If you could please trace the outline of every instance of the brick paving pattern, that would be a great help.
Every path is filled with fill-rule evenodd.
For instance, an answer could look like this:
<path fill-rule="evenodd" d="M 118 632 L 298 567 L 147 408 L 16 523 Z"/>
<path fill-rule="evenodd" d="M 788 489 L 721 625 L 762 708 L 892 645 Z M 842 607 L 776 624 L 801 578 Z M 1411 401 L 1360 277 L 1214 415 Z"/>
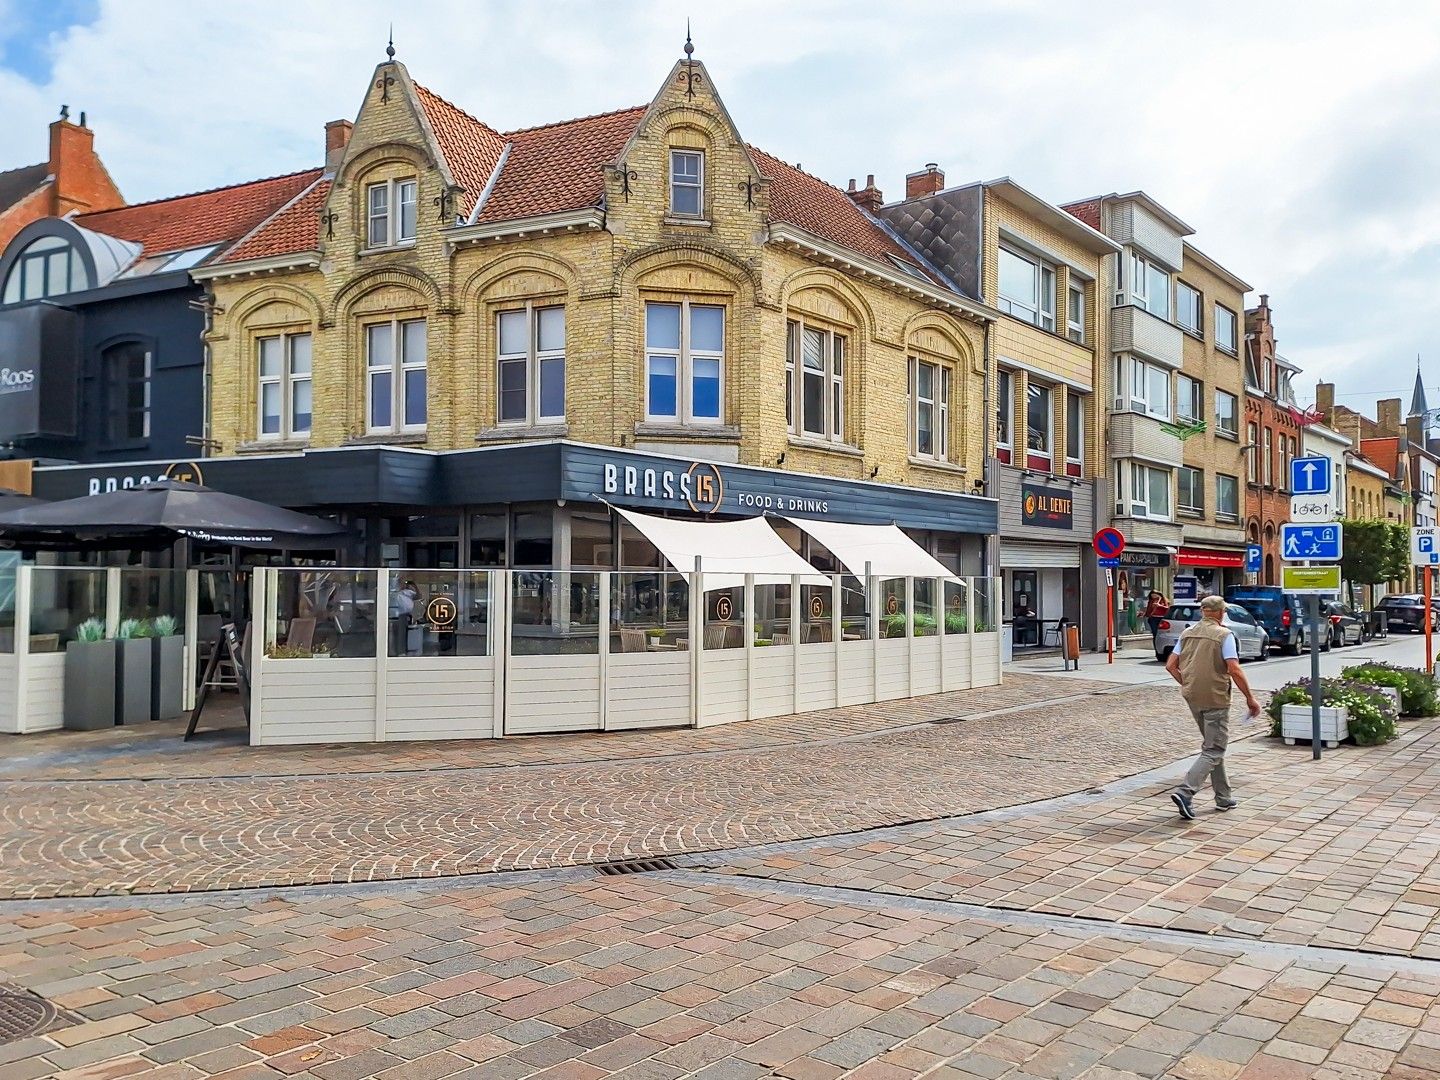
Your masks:
<path fill-rule="evenodd" d="M 0 786 L 0 897 L 164 892 L 438 876 L 570 865 L 821 836 L 964 813 L 1059 795 L 1172 760 L 1194 731 L 1171 692 L 1142 688 L 1078 698 L 1064 705 L 878 734 L 857 742 L 800 744 L 726 753 L 522 769 L 209 780 L 8 783 Z"/>

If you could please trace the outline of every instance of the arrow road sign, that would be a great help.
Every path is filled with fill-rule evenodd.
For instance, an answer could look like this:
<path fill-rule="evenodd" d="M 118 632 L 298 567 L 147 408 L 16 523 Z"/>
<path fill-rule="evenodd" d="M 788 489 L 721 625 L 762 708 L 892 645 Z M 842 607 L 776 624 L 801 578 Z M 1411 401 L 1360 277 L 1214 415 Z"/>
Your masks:
<path fill-rule="evenodd" d="M 1342 556 L 1342 526 L 1338 524 L 1303 525 L 1291 523 L 1281 525 L 1281 558 L 1286 561 L 1311 560 L 1326 562 L 1338 562 Z"/>
<path fill-rule="evenodd" d="M 1411 531 L 1412 545 L 1412 564 L 1418 566 L 1427 566 L 1440 565 L 1440 531 L 1433 527 L 1413 527 Z"/>
<path fill-rule="evenodd" d="M 1261 573 L 1263 554 L 1263 548 L 1258 544 L 1249 544 L 1246 549 L 1246 572 L 1255 573 Z"/>
<path fill-rule="evenodd" d="M 1291 490 L 1293 495 L 1314 495 L 1329 494 L 1331 490 L 1331 468 L 1329 459 L 1324 457 L 1300 457 L 1291 460 Z"/>

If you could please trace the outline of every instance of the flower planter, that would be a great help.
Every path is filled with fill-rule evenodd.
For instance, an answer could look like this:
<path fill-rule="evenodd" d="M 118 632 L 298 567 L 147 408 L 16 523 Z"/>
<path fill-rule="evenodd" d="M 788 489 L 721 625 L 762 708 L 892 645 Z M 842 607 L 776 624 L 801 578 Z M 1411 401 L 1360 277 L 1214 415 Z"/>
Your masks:
<path fill-rule="evenodd" d="M 183 713 L 184 639 L 182 635 L 168 635 L 152 639 L 150 718 L 155 720 L 172 718 Z"/>
<path fill-rule="evenodd" d="M 152 718 L 151 704 L 153 639 L 147 638 L 116 639 L 116 695 L 115 724 L 131 724 L 147 721 Z"/>
<path fill-rule="evenodd" d="M 1394 706 L 1395 712 L 1397 716 L 1403 718 L 1402 707 L 1402 698 L 1401 691 L 1398 687 L 1384 686 L 1373 686 L 1372 688 L 1375 693 L 1383 695 L 1390 699 Z"/>
<path fill-rule="evenodd" d="M 68 730 L 97 730 L 114 726 L 117 718 L 117 642 L 113 640 L 86 642 L 76 640 L 69 643 L 65 649 L 63 727 Z"/>
<path fill-rule="evenodd" d="M 1298 742 L 1312 742 L 1313 730 L 1311 705 L 1294 705 L 1282 706 L 1282 736 L 1288 745 L 1294 745 Z M 1321 740 L 1324 745 L 1332 748 L 1349 737 L 1348 722 L 1348 710 L 1342 707 L 1321 706 L 1320 711 L 1320 724 Z"/>

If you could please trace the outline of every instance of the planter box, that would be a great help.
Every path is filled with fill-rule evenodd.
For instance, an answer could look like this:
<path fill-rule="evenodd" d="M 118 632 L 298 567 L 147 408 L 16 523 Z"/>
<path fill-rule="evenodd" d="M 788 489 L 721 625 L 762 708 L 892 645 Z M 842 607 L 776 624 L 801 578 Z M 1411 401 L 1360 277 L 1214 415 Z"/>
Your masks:
<path fill-rule="evenodd" d="M 1300 742 L 1311 743 L 1313 734 L 1311 705 L 1284 705 L 1282 709 L 1282 737 L 1289 746 Z M 1331 707 L 1321 706 L 1320 711 L 1321 742 L 1332 748 L 1348 737 L 1348 710 L 1342 707 Z"/>
<path fill-rule="evenodd" d="M 66 730 L 97 730 L 114 726 L 117 718 L 117 642 L 112 639 L 98 642 L 70 642 L 65 650 L 63 725 Z"/>
<path fill-rule="evenodd" d="M 183 713 L 184 651 L 184 638 L 179 634 L 152 639 L 151 700 L 150 718 L 157 720 L 175 717 Z"/>
<path fill-rule="evenodd" d="M 1372 690 L 1389 698 L 1393 705 L 1398 717 L 1402 711 L 1402 698 L 1400 689 L 1396 687 L 1384 686 L 1371 686 Z"/>
<path fill-rule="evenodd" d="M 116 724 L 142 723 L 151 719 L 151 703 L 153 640 L 148 638 L 116 639 Z"/>

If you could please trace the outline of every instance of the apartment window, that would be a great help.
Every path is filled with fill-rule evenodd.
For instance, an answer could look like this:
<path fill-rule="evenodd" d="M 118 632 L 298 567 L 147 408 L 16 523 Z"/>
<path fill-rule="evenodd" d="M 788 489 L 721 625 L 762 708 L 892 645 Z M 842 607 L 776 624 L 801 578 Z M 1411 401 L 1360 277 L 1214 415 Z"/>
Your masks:
<path fill-rule="evenodd" d="M 719 424 L 721 417 L 723 353 L 724 339 L 724 307 L 716 305 L 693 304 L 686 301 L 678 303 L 646 303 L 646 400 L 647 418 L 653 421 L 693 424 Z"/>
<path fill-rule="evenodd" d="M 1140 256 L 1132 254 L 1130 263 L 1131 269 L 1131 290 L 1133 302 L 1159 318 L 1168 320 L 1170 316 L 1170 281 L 1168 271 Z"/>
<path fill-rule="evenodd" d="M 563 423 L 565 416 L 565 326 L 563 305 L 538 307 L 529 304 L 523 309 L 498 313 L 497 383 L 498 387 L 497 419 L 500 424 L 532 425 L 544 423 Z"/>
<path fill-rule="evenodd" d="M 1078 477 L 1083 474 L 1083 397 L 1073 392 L 1068 392 L 1066 398 L 1066 475 Z"/>
<path fill-rule="evenodd" d="M 105 350 L 101 357 L 104 377 L 108 440 L 113 444 L 148 439 L 150 431 L 152 352 L 144 343 L 131 341 L 117 344 Z"/>
<path fill-rule="evenodd" d="M 1165 470 L 1131 462 L 1130 513 L 1135 517 L 1169 520 L 1171 516 L 1170 507 L 1170 474 Z"/>
<path fill-rule="evenodd" d="M 1194 423 L 1203 420 L 1203 383 L 1183 374 L 1176 374 L 1176 418 Z"/>
<path fill-rule="evenodd" d="M 1222 305 L 1216 304 L 1214 308 L 1215 344 L 1219 348 L 1233 354 L 1237 352 L 1236 332 L 1237 322 L 1235 313 Z"/>
<path fill-rule="evenodd" d="M 312 339 L 309 333 L 266 336 L 257 338 L 259 427 L 258 431 L 260 439 L 284 439 L 308 435 L 311 429 L 312 413 Z"/>
<path fill-rule="evenodd" d="M 1282 433 L 1279 436 L 1279 458 L 1277 474 L 1277 486 L 1283 489 L 1288 489 L 1290 473 L 1290 459 L 1292 455 L 1290 438 Z"/>
<path fill-rule="evenodd" d="M 1182 281 L 1176 281 L 1176 321 L 1183 328 L 1197 334 L 1202 333 L 1201 293 Z"/>
<path fill-rule="evenodd" d="M 414 177 L 371 184 L 367 187 L 368 246 L 373 248 L 390 246 L 415 239 L 417 216 L 417 182 Z"/>
<path fill-rule="evenodd" d="M 671 150 L 670 155 L 670 209 L 673 214 L 700 218 L 702 213 L 703 199 L 704 155 L 701 151 Z"/>
<path fill-rule="evenodd" d="M 1027 448 L 1026 465 L 1030 468 L 1050 470 L 1053 463 L 1052 451 L 1053 439 L 1053 407 L 1054 391 L 1049 387 L 1032 382 L 1027 385 Z"/>
<path fill-rule="evenodd" d="M 843 384 L 847 342 L 846 335 L 791 319 L 787 324 L 786 401 L 787 424 L 790 431 L 839 442 L 844 438 L 844 399 Z"/>
<path fill-rule="evenodd" d="M 65 239 L 55 236 L 39 237 L 26 246 L 15 260 L 6 280 L 1 302 L 8 304 L 30 301 L 90 288 L 89 276 L 84 264 Z"/>
<path fill-rule="evenodd" d="M 1176 501 L 1177 509 L 1182 515 L 1202 516 L 1204 508 L 1204 472 L 1199 469 L 1181 466 L 1177 471 L 1176 482 Z"/>
<path fill-rule="evenodd" d="M 1013 406 L 1014 408 L 1013 379 L 1011 372 L 1001 369 L 998 374 L 997 396 L 996 457 L 1006 463 L 1010 463 L 1012 459 Z"/>
<path fill-rule="evenodd" d="M 1231 521 L 1239 521 L 1239 485 L 1238 478 L 1225 474 L 1216 474 L 1216 516 Z"/>
<path fill-rule="evenodd" d="M 948 416 L 951 374 L 948 367 L 913 357 L 909 364 L 909 375 L 911 407 L 912 451 L 918 456 L 945 460 L 948 456 Z"/>
<path fill-rule="evenodd" d="M 1236 395 L 1218 389 L 1215 394 L 1215 426 L 1217 433 L 1234 438 L 1238 438 L 1238 399 Z"/>
<path fill-rule="evenodd" d="M 1171 416 L 1170 397 L 1170 371 L 1165 367 L 1148 363 L 1137 358 L 1131 358 L 1129 392 L 1131 409 L 1163 420 L 1169 420 Z"/>
<path fill-rule="evenodd" d="M 423 429 L 427 419 L 427 355 L 426 322 L 421 320 L 399 320 L 368 325 L 365 329 L 368 382 L 368 430 L 374 434 Z"/>
<path fill-rule="evenodd" d="M 1001 247 L 999 254 L 999 306 L 1001 310 L 1047 330 L 1055 330 L 1055 270 L 1025 256 Z"/>
<path fill-rule="evenodd" d="M 1250 422 L 1247 426 L 1247 447 L 1246 451 L 1247 467 L 1247 481 L 1253 484 L 1257 482 L 1257 459 L 1259 434 L 1257 424 Z"/>
<path fill-rule="evenodd" d="M 1083 284 L 1072 282 L 1067 288 L 1067 305 L 1066 310 L 1067 334 L 1071 340 L 1081 344 L 1085 343 L 1085 294 Z"/>
<path fill-rule="evenodd" d="M 1265 428 L 1263 434 L 1263 459 L 1262 463 L 1263 473 L 1263 482 L 1266 487 L 1272 486 L 1273 480 L 1272 435 L 1271 429 Z"/>

